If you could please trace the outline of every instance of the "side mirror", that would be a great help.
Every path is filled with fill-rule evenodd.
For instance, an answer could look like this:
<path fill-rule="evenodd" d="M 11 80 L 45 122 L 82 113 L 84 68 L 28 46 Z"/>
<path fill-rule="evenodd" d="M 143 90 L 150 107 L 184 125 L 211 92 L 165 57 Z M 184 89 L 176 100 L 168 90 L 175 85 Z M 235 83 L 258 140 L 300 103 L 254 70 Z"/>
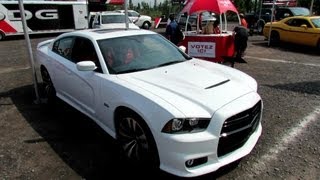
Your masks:
<path fill-rule="evenodd" d="M 179 49 L 183 51 L 184 52 L 186 52 L 186 47 L 184 46 L 179 46 Z"/>
<path fill-rule="evenodd" d="M 94 62 L 92 61 L 80 61 L 82 62 L 78 62 L 76 65 L 77 69 L 80 71 L 92 71 L 96 69 L 97 68 Z"/>
<path fill-rule="evenodd" d="M 299 27 L 306 29 L 307 29 L 307 25 L 303 24 Z"/>

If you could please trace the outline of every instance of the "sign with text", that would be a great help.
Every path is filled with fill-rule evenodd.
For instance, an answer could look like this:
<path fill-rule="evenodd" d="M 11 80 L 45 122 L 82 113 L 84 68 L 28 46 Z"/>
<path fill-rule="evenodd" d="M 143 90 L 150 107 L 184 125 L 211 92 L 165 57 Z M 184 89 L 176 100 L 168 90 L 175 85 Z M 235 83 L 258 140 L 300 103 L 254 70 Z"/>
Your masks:
<path fill-rule="evenodd" d="M 197 57 L 202 57 L 215 58 L 216 56 L 215 49 L 216 51 L 216 43 L 214 42 L 188 42 L 188 53 L 190 56 Z"/>

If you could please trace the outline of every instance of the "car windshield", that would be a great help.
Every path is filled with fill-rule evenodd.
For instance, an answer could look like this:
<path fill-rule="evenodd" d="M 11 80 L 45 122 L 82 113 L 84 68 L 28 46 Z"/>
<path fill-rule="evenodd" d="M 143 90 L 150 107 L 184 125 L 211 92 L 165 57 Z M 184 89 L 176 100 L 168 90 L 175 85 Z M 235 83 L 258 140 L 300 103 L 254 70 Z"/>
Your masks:
<path fill-rule="evenodd" d="M 310 15 L 310 11 L 306 8 L 293 8 L 291 9 L 294 15 L 297 16 L 301 16 L 299 15 L 303 16 L 307 16 Z"/>
<path fill-rule="evenodd" d="M 110 74 L 119 74 L 139 71 L 146 70 L 177 63 L 183 62 L 191 58 L 174 45 L 167 40 L 162 36 L 158 34 L 151 34 L 147 35 L 140 35 L 130 36 L 108 39 L 98 40 L 98 43 L 103 56 Z"/>
<path fill-rule="evenodd" d="M 320 28 L 320 18 L 315 18 L 311 19 L 312 24 L 317 28 Z"/>
<path fill-rule="evenodd" d="M 117 15 L 103 15 L 102 18 L 102 24 L 117 23 L 125 23 L 125 15 L 121 14 Z"/>

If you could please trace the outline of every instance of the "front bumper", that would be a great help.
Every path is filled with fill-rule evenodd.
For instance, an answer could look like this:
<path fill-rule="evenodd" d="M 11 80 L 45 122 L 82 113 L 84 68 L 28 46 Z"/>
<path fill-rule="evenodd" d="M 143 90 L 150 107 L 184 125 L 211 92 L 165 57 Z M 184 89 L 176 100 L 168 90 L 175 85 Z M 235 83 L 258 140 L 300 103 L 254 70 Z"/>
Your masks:
<path fill-rule="evenodd" d="M 261 100 L 259 95 L 255 93 L 251 93 L 237 99 L 217 110 L 211 119 L 211 121 L 206 131 L 197 133 L 181 134 L 167 134 L 163 133 L 157 138 L 157 142 L 160 160 L 160 168 L 165 171 L 178 176 L 187 177 L 193 177 L 209 173 L 215 171 L 221 167 L 233 162 L 245 156 L 251 152 L 260 137 L 262 131 L 261 120 L 263 107 L 261 102 L 261 110 L 259 114 L 252 130 L 248 136 L 240 146 L 233 149 L 229 152 L 220 154 L 218 153 L 219 141 L 221 136 L 222 128 L 226 119 L 252 108 Z M 186 162 L 192 159 L 200 159 L 206 158 L 206 160 L 198 165 L 191 167 L 187 167 Z M 229 144 L 224 142 L 219 144 Z"/>

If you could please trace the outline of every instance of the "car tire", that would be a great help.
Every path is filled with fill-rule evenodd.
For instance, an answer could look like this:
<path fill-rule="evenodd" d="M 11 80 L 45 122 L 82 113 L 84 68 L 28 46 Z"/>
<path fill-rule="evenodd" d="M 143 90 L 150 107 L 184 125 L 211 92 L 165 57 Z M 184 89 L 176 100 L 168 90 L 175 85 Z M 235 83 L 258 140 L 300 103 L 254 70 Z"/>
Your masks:
<path fill-rule="evenodd" d="M 270 43 L 271 45 L 275 46 L 279 45 L 280 41 L 280 36 L 278 32 L 277 31 L 273 31 L 271 32 Z"/>
<path fill-rule="evenodd" d="M 142 119 L 137 114 L 130 111 L 122 111 L 116 122 L 117 132 L 117 140 L 119 144 L 121 151 L 122 155 L 124 155 L 125 159 L 134 164 L 140 166 L 152 168 L 159 168 L 159 160 L 158 153 L 154 139 L 148 127 Z"/>
<path fill-rule="evenodd" d="M 5 39 L 5 35 L 1 30 L 0 33 L 0 41 Z"/>
<path fill-rule="evenodd" d="M 147 21 L 146 21 L 142 24 L 142 28 L 145 29 L 150 29 L 151 25 L 151 23 Z"/>
<path fill-rule="evenodd" d="M 317 45 L 317 49 L 320 50 L 320 40 L 319 38 Z"/>
<path fill-rule="evenodd" d="M 53 84 L 50 76 L 49 73 L 46 68 L 42 67 L 41 70 L 41 75 L 43 83 L 43 95 L 46 100 L 46 103 L 49 105 L 54 105 L 56 102 L 56 91 Z"/>
<path fill-rule="evenodd" d="M 257 28 L 257 32 L 258 34 L 262 34 L 263 32 L 263 30 L 265 23 L 261 21 L 259 22 L 258 23 Z"/>

